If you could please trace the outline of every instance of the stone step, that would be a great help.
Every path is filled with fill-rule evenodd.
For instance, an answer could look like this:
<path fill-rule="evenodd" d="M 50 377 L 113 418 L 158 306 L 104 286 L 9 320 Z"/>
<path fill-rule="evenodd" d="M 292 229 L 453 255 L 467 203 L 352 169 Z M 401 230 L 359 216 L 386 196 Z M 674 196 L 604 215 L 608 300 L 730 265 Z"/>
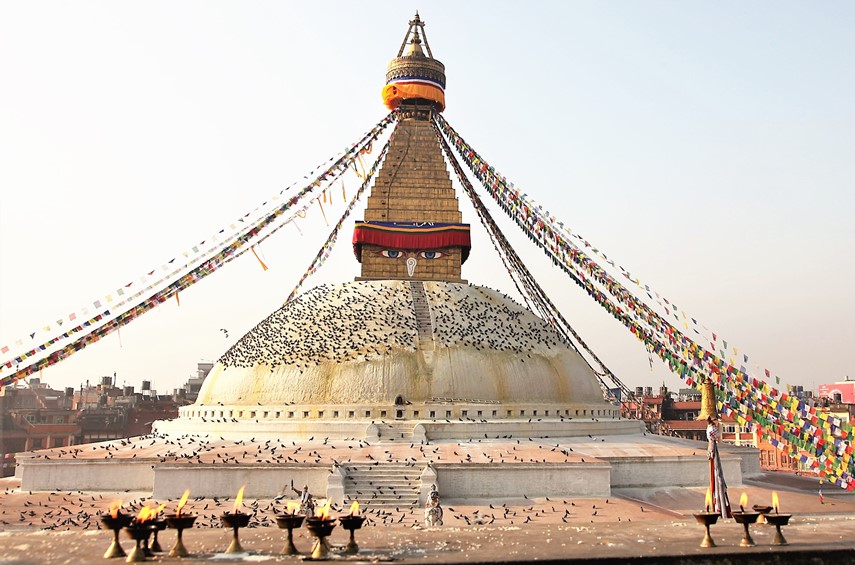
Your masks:
<path fill-rule="evenodd" d="M 418 505 L 418 499 L 414 499 L 391 500 L 366 500 L 358 499 L 360 506 L 366 510 L 371 509 L 381 509 L 388 510 L 396 508 L 409 508 Z"/>
<path fill-rule="evenodd" d="M 400 467 L 391 468 L 387 467 L 384 469 L 382 464 L 374 466 L 368 465 L 346 468 L 346 472 L 348 476 L 360 476 L 364 475 L 379 476 L 408 476 L 413 477 L 419 475 L 424 464 L 407 465 L 405 464 Z"/>
<path fill-rule="evenodd" d="M 349 488 L 345 490 L 345 494 L 354 497 L 374 498 L 379 497 L 396 498 L 400 497 L 404 498 L 413 497 L 417 498 L 421 489 L 417 488 L 404 490 L 398 490 L 394 491 L 389 489 L 379 490 L 371 490 L 367 488 Z"/>
<path fill-rule="evenodd" d="M 360 488 L 381 489 L 388 490 L 397 489 L 402 491 L 407 490 L 418 489 L 420 486 L 420 481 L 409 481 L 387 482 L 370 479 L 369 480 L 345 481 L 344 485 L 346 489 Z"/>
<path fill-rule="evenodd" d="M 363 483 L 370 480 L 376 484 L 385 484 L 394 482 L 401 484 L 408 484 L 417 483 L 420 479 L 420 472 L 406 472 L 394 475 L 390 474 L 348 474 L 345 479 L 352 484 L 356 482 Z"/>
<path fill-rule="evenodd" d="M 365 501 L 376 500 L 405 500 L 418 499 L 419 491 L 411 491 L 404 493 L 374 492 L 369 492 L 359 489 L 361 490 L 350 490 L 345 492 L 345 498 L 356 499 L 364 499 Z"/>
<path fill-rule="evenodd" d="M 361 476 L 365 475 L 378 476 L 415 476 L 420 474 L 424 464 L 419 464 L 409 465 L 403 464 L 399 467 L 392 468 L 384 465 L 373 466 L 366 464 L 364 466 L 354 467 L 345 467 L 346 476 Z"/>

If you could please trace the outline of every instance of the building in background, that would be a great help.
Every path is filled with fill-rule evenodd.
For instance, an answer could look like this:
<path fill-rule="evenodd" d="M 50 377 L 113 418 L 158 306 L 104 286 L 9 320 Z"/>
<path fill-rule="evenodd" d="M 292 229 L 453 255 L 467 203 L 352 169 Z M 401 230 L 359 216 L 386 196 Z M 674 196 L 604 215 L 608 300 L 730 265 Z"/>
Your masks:
<path fill-rule="evenodd" d="M 178 408 L 193 401 L 213 364 L 204 360 L 197 365 L 197 375 L 190 378 L 186 384 L 169 395 L 158 394 L 149 380 L 142 381 L 139 392 L 132 386 L 116 387 L 116 375 L 101 377 L 97 385 L 83 384 L 76 390 L 70 387 L 58 392 L 36 378 L 31 378 L 22 386 L 8 386 L 0 389 L 0 457 L 2 476 L 11 476 L 15 470 L 15 454 L 39 449 L 56 448 L 149 434 L 154 421 L 178 417 Z"/>
<path fill-rule="evenodd" d="M 680 389 L 676 394 L 670 391 L 663 385 L 654 396 L 652 387 L 636 387 L 636 395 L 640 402 L 626 401 L 621 403 L 622 416 L 640 418 L 644 421 L 649 432 L 698 440 L 706 441 L 706 422 L 697 419 L 701 408 L 700 392 L 694 389 Z M 798 472 L 809 472 L 807 465 L 800 459 L 808 453 L 793 457 L 774 446 L 750 425 L 743 425 L 730 415 L 722 414 L 719 421 L 721 440 L 734 445 L 759 449 L 761 467 L 767 470 Z M 820 386 L 818 396 L 798 385 L 788 387 L 789 394 L 802 400 L 822 412 L 846 421 L 855 420 L 855 381 L 847 379 L 843 381 Z M 840 449 L 852 449 L 850 439 L 844 439 Z"/>

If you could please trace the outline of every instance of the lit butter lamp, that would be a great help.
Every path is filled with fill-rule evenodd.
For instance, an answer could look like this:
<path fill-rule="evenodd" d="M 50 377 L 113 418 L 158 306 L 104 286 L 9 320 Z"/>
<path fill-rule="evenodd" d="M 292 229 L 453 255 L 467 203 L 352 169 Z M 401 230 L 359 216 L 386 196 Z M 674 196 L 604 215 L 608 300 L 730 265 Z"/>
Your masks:
<path fill-rule="evenodd" d="M 357 554 L 359 550 L 359 546 L 355 541 L 354 532 L 362 527 L 365 517 L 360 515 L 359 514 L 359 503 L 355 500 L 351 506 L 349 515 L 341 516 L 339 517 L 339 521 L 343 528 L 349 531 L 350 535 L 349 541 L 344 551 L 345 554 Z"/>
<path fill-rule="evenodd" d="M 299 555 L 300 553 L 295 546 L 293 542 L 293 530 L 302 526 L 305 517 L 301 514 L 296 513 L 300 506 L 299 502 L 289 501 L 287 504 L 287 513 L 276 516 L 276 521 L 279 528 L 283 529 L 287 529 L 287 542 L 282 552 L 284 555 Z"/>
<path fill-rule="evenodd" d="M 751 547 L 756 545 L 749 533 L 749 525 L 757 522 L 760 515 L 760 513 L 756 511 L 747 511 L 744 509 L 748 503 L 748 499 L 747 494 L 743 492 L 740 498 L 740 510 L 732 512 L 733 518 L 739 523 L 743 525 L 744 533 L 742 540 L 740 542 L 740 547 Z"/>
<path fill-rule="evenodd" d="M 221 521 L 225 527 L 232 528 L 233 532 L 232 542 L 226 550 L 225 554 L 240 553 L 244 552 L 239 539 L 239 529 L 247 526 L 250 519 L 250 514 L 242 513 L 240 509 L 242 502 L 245 485 L 239 489 L 232 513 L 226 512 L 221 516 Z"/>
<path fill-rule="evenodd" d="M 176 529 L 177 533 L 177 540 L 175 544 L 168 554 L 169 557 L 187 557 L 190 555 L 183 543 L 183 529 L 192 528 L 197 516 L 193 515 L 182 514 L 182 510 L 186 504 L 191 490 L 187 489 L 183 494 L 178 504 L 176 513 L 165 516 L 167 526 L 171 529 Z"/>
<path fill-rule="evenodd" d="M 792 514 L 779 514 L 779 501 L 777 493 L 773 491 L 772 496 L 773 506 L 774 510 L 766 515 L 766 520 L 777 529 L 773 540 L 772 545 L 788 545 L 788 543 L 781 533 L 781 526 L 788 525 L 788 521 L 792 516 Z"/>
<path fill-rule="evenodd" d="M 703 512 L 693 514 L 697 522 L 705 527 L 705 535 L 699 547 L 717 547 L 710 535 L 710 525 L 715 524 L 720 516 L 718 512 L 713 511 L 714 507 L 710 489 L 707 489 L 705 497 L 705 508 Z"/>
<path fill-rule="evenodd" d="M 137 515 L 125 529 L 128 536 L 135 541 L 135 547 L 127 557 L 126 562 L 130 563 L 146 561 L 147 557 L 154 556 L 149 547 L 149 540 L 156 527 L 153 522 L 157 514 L 164 506 L 154 510 L 148 506 L 142 507 Z"/>
<path fill-rule="evenodd" d="M 115 500 L 109 504 L 108 513 L 102 514 L 100 519 L 105 528 L 112 531 L 113 537 L 112 543 L 104 554 L 104 558 L 111 558 L 126 557 L 126 553 L 121 546 L 119 540 L 119 533 L 121 529 L 129 526 L 133 518 L 130 514 L 125 514 L 121 513 L 122 500 Z"/>
<path fill-rule="evenodd" d="M 152 557 L 154 553 L 162 553 L 163 551 L 158 539 L 158 533 L 166 529 L 167 524 L 165 519 L 158 519 L 160 512 L 165 508 L 165 504 L 162 504 L 153 511 L 150 520 L 153 534 L 151 543 L 149 547 L 150 551 L 147 552 L 147 556 Z"/>
<path fill-rule="evenodd" d="M 327 499 L 326 503 L 317 511 L 315 516 L 306 519 L 306 526 L 312 536 L 317 538 L 311 554 L 312 560 L 325 560 L 329 558 L 330 546 L 326 538 L 329 536 L 336 525 L 334 519 L 329 516 L 331 500 Z"/>

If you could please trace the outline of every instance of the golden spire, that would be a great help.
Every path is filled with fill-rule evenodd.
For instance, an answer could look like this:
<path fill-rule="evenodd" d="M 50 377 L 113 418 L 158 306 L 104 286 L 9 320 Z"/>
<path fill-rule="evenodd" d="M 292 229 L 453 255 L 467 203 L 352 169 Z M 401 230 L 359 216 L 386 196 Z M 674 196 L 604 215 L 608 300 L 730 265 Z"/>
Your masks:
<path fill-rule="evenodd" d="M 409 22 L 409 26 L 396 58 L 392 59 L 387 66 L 386 83 L 382 91 L 382 99 L 389 110 L 396 110 L 402 102 L 411 109 L 415 106 L 421 106 L 428 110 L 444 111 L 445 105 L 444 93 L 446 82 L 444 65 L 433 57 L 424 27 L 425 25 L 416 12 L 415 18 Z M 402 117 L 406 117 L 410 114 L 406 113 Z"/>
<path fill-rule="evenodd" d="M 716 420 L 718 419 L 718 415 L 716 407 L 716 401 L 714 383 L 709 379 L 707 379 L 701 383 L 701 408 L 697 418 L 700 420 L 705 420 L 711 417 Z"/>

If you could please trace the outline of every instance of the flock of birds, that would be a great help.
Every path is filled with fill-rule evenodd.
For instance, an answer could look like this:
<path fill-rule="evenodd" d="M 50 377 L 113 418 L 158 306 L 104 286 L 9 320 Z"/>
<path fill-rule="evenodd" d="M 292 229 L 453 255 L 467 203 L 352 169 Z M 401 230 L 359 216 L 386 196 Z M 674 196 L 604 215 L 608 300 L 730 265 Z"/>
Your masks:
<path fill-rule="evenodd" d="M 56 491 L 40 494 L 7 488 L 0 495 L 0 529 L 33 528 L 44 530 L 103 530 L 100 518 L 116 495 L 78 491 Z M 599 521 L 631 522 L 631 517 L 620 515 L 627 512 L 628 501 L 621 501 L 620 505 L 608 499 L 604 501 L 553 499 L 548 497 L 476 507 L 469 506 L 459 509 L 445 504 L 445 527 L 486 525 L 509 526 L 537 523 L 558 523 L 575 524 Z M 423 510 L 415 505 L 373 508 L 369 504 L 360 507 L 360 513 L 366 516 L 365 526 L 423 528 Z M 195 528 L 222 528 L 221 515 L 234 509 L 233 499 L 229 497 L 189 498 L 181 513 L 196 515 Z M 288 497 L 281 496 L 267 499 L 245 499 L 239 510 L 251 515 L 249 528 L 276 527 L 275 515 L 288 513 Z M 128 493 L 121 493 L 123 500 L 121 512 L 135 516 L 144 506 L 152 507 L 165 503 L 164 514 L 173 514 L 176 510 L 178 499 L 155 500 L 147 496 L 129 497 Z M 332 515 L 347 513 L 350 505 L 349 501 L 341 505 L 331 505 Z M 641 506 L 641 512 L 652 511 Z"/>
<path fill-rule="evenodd" d="M 403 479 L 416 483 L 423 468 L 430 463 L 462 463 L 503 464 L 583 461 L 569 446 L 551 442 L 549 438 L 505 439 L 483 439 L 433 444 L 373 444 L 354 438 L 339 440 L 315 437 L 300 443 L 282 440 L 231 440 L 188 435 L 176 437 L 153 434 L 136 438 L 118 440 L 87 446 L 53 449 L 41 456 L 46 459 L 144 459 L 146 463 L 256 465 L 308 464 L 329 469 L 341 466 L 348 472 L 364 471 L 394 463 L 406 470 Z M 24 492 L 7 489 L 0 497 L 0 526 L 32 526 L 47 529 L 100 528 L 99 516 L 110 502 L 108 495 L 58 490 L 30 501 Z M 402 525 L 421 528 L 423 512 L 419 507 L 405 502 L 408 489 L 373 484 L 370 479 L 350 480 L 345 484 L 345 498 L 360 501 L 369 524 L 385 526 Z M 447 517 L 467 525 L 492 524 L 512 525 L 526 524 L 560 512 L 561 521 L 582 517 L 581 508 L 570 510 L 577 503 L 567 500 L 558 505 L 547 498 L 546 503 L 502 504 L 460 513 L 447 507 Z M 294 497 L 288 485 L 284 485 L 280 495 L 274 498 L 254 500 L 245 506 L 255 517 L 253 524 L 259 527 L 275 527 L 274 514 L 285 512 L 288 499 Z M 228 498 L 192 498 L 185 510 L 198 515 L 196 527 L 221 527 L 219 516 L 233 506 Z M 124 511 L 134 513 L 152 500 L 148 497 L 139 497 L 125 502 Z M 403 499 L 402 504 L 389 503 L 389 494 Z M 592 516 L 605 516 L 596 505 Z M 174 512 L 169 505 L 166 512 Z"/>
<path fill-rule="evenodd" d="M 395 445 L 383 443 L 372 444 L 365 440 L 350 438 L 339 440 L 309 438 L 305 443 L 286 440 L 258 440 L 254 438 L 233 440 L 186 434 L 178 437 L 161 434 L 148 435 L 75 447 L 58 448 L 43 451 L 37 458 L 48 460 L 89 459 L 145 459 L 153 464 L 163 463 L 257 465 L 308 464 L 333 467 L 361 464 L 377 465 L 382 462 L 422 467 L 435 462 L 452 463 L 515 463 L 569 462 L 577 460 L 572 447 L 558 443 L 552 444 L 549 437 L 518 439 L 506 435 L 439 443 L 406 442 Z M 590 441 L 606 442 L 606 438 L 598 438 L 588 435 Z"/>
<path fill-rule="evenodd" d="M 478 350 L 487 350 L 541 353 L 553 348 L 565 348 L 557 333 L 542 320 L 504 294 L 486 287 L 441 283 L 425 283 L 425 288 L 432 310 L 435 342 L 444 347 L 472 347 Z"/>
<path fill-rule="evenodd" d="M 225 367 L 250 368 L 263 365 L 273 368 L 287 364 L 301 370 L 327 362 L 342 363 L 380 357 L 395 351 L 415 351 L 417 346 L 417 322 L 412 308 L 409 290 L 400 281 L 362 282 L 318 286 L 302 294 L 273 313 L 240 339 L 218 361 Z"/>
<path fill-rule="evenodd" d="M 231 347 L 218 361 L 224 366 L 242 368 L 292 366 L 301 371 L 328 362 L 342 363 L 380 358 L 398 352 L 414 352 L 418 346 L 418 325 L 409 284 L 404 281 L 359 281 L 351 283 L 317 286 L 285 305 L 258 324 Z M 433 340 L 439 347 L 470 347 L 479 350 L 526 352 L 544 352 L 549 349 L 565 347 L 556 333 L 545 322 L 505 295 L 484 287 L 448 283 L 428 282 L 423 285 L 431 307 Z"/>

